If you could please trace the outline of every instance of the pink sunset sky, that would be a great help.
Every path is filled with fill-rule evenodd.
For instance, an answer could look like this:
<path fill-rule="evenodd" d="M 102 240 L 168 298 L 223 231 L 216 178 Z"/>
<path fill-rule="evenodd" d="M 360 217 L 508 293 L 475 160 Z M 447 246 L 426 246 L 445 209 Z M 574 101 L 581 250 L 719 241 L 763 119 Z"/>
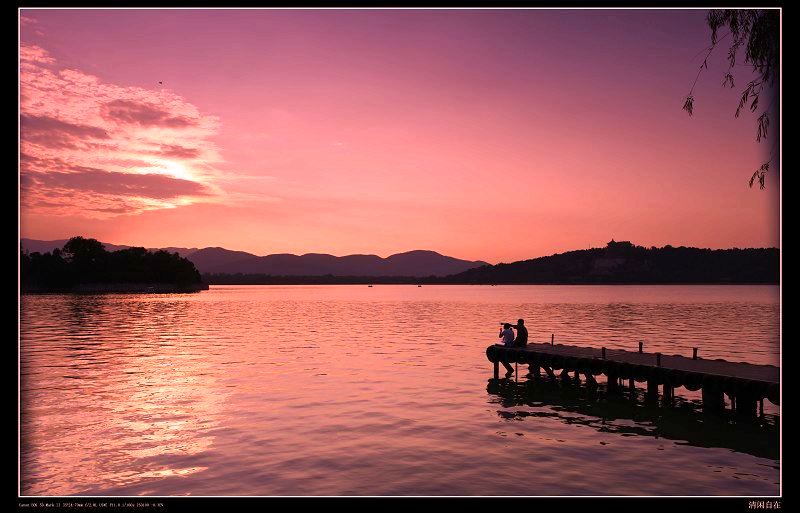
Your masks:
<path fill-rule="evenodd" d="M 779 122 L 773 117 L 769 141 L 756 143 L 756 113 L 733 118 L 742 87 L 752 76 L 749 66 L 735 67 L 736 89 L 723 89 L 727 45 L 712 55 L 696 86 L 693 117 L 681 109 L 711 39 L 701 10 L 90 10 L 22 9 L 20 13 L 20 162 L 21 237 L 50 240 L 82 235 L 110 243 L 147 246 L 222 247 L 256 253 L 390 254 L 415 249 L 429 249 L 460 258 L 507 262 L 606 244 L 612 237 L 646 246 L 758 247 L 779 245 L 779 174 L 769 171 L 766 190 L 747 187 L 750 176 L 768 157 Z"/>

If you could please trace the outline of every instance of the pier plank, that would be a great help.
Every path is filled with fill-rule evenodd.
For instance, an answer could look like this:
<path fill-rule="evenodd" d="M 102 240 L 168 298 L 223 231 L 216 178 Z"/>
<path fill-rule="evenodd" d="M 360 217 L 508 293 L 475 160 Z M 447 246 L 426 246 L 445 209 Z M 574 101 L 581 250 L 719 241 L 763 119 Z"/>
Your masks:
<path fill-rule="evenodd" d="M 772 365 L 758 365 L 749 363 L 699 358 L 695 360 L 686 356 L 661 354 L 661 368 L 693 372 L 722 377 L 730 377 L 762 382 L 770 384 L 778 384 L 780 380 L 780 368 Z M 594 359 L 602 359 L 602 349 L 560 344 L 530 343 L 524 348 L 517 349 L 526 352 Z M 642 353 L 611 348 L 605 348 L 605 360 L 656 367 L 657 357 L 656 353 Z"/>

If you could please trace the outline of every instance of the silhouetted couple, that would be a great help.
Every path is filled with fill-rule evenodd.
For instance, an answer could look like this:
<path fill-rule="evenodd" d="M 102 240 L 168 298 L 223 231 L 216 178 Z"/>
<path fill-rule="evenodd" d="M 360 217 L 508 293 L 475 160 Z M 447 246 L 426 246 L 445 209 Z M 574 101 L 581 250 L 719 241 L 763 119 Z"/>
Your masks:
<path fill-rule="evenodd" d="M 509 323 L 504 323 L 498 338 L 502 338 L 502 345 L 506 347 L 524 347 L 527 345 L 528 337 L 528 332 L 524 324 L 524 319 L 519 319 L 516 325 L 512 325 Z M 513 367 L 511 367 L 509 363 L 502 361 L 503 364 L 507 371 L 507 376 L 513 375 Z M 513 329 L 517 330 L 516 338 Z"/>

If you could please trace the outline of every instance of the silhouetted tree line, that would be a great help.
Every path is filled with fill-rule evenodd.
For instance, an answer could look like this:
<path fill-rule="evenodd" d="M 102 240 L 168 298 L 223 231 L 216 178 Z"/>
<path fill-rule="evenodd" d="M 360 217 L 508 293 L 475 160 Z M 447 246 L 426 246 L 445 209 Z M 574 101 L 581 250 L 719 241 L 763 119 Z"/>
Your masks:
<path fill-rule="evenodd" d="M 79 237 L 74 237 L 67 242 L 61 250 L 57 249 L 43 254 L 38 252 L 30 253 L 22 252 L 20 265 L 21 279 L 21 287 L 23 291 L 69 291 L 80 285 L 93 284 L 169 284 L 179 288 L 186 288 L 202 283 L 201 276 L 192 262 L 173 253 L 162 250 L 152 252 L 140 247 L 108 252 L 98 240 Z"/>

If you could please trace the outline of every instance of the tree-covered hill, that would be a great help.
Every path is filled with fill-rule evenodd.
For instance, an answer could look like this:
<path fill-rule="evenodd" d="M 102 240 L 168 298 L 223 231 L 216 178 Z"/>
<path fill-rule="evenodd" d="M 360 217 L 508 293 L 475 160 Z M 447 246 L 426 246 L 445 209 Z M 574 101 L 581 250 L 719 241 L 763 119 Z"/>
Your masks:
<path fill-rule="evenodd" d="M 616 242 L 612 240 L 606 247 L 574 251 L 519 262 L 478 267 L 446 278 L 449 283 L 496 284 L 577 283 L 588 284 L 641 283 L 664 284 L 718 283 L 779 284 L 780 254 L 777 248 L 722 249 L 718 250 L 671 246 L 646 248 L 626 242 Z"/>

